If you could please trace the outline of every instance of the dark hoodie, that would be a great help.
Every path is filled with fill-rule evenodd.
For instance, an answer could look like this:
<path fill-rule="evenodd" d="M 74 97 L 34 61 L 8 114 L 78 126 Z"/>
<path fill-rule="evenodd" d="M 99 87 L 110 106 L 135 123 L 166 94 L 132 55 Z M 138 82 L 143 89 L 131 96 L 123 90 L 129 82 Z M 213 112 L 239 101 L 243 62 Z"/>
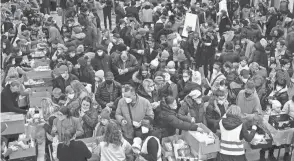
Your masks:
<path fill-rule="evenodd" d="M 87 60 L 83 58 L 79 58 L 81 59 L 78 59 L 78 63 L 80 64 L 79 74 L 78 72 L 80 82 L 84 82 L 92 85 L 92 91 L 96 90 L 95 89 L 95 74 L 91 66 L 87 65 Z"/>
<path fill-rule="evenodd" d="M 162 129 L 162 137 L 166 137 L 174 135 L 176 133 L 176 129 L 183 130 L 192 131 L 196 131 L 198 127 L 198 125 L 194 123 L 194 124 L 189 122 L 183 121 L 181 120 L 175 110 L 170 109 L 170 108 L 166 103 L 162 101 L 160 105 L 155 113 L 155 121 L 158 127 Z"/>
<path fill-rule="evenodd" d="M 268 56 L 265 51 L 264 47 L 262 46 L 260 42 L 257 42 L 254 46 L 256 50 L 254 51 L 252 56 L 253 56 L 251 63 L 252 62 L 256 62 L 261 66 L 267 69 L 268 67 Z"/>
<path fill-rule="evenodd" d="M 227 114 L 226 117 L 221 120 L 224 128 L 229 131 L 234 129 L 241 125 L 244 122 L 242 122 L 241 118 L 238 117 L 230 114 Z M 251 142 L 255 135 L 256 131 L 257 130 L 252 130 L 249 134 L 248 129 L 250 129 L 251 128 L 246 126 L 248 125 L 244 124 L 242 126 L 242 128 L 239 139 L 242 140 L 244 139 L 247 142 Z"/>

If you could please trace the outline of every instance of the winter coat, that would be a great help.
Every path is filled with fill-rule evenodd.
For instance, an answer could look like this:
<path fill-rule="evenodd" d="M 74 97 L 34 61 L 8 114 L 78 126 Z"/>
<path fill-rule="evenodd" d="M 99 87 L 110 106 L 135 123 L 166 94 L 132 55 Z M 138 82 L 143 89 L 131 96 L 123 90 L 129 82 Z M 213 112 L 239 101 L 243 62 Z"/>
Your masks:
<path fill-rule="evenodd" d="M 228 31 L 230 30 L 226 27 L 228 26 L 232 27 L 230 26 L 232 25 L 230 20 L 229 17 L 225 16 L 227 17 L 221 18 L 219 25 L 219 32 L 221 36 L 222 36 L 224 32 Z"/>
<path fill-rule="evenodd" d="M 247 26 L 241 29 L 241 33 L 242 35 L 246 35 L 247 38 L 254 42 L 257 42 L 261 39 L 262 35 L 260 28 L 261 27 L 257 26 L 259 25 L 254 23 L 249 26 Z"/>
<path fill-rule="evenodd" d="M 83 66 L 85 67 L 80 66 L 82 67 L 79 70 L 79 74 L 78 74 L 80 82 L 85 82 L 83 83 L 91 84 L 92 86 L 92 91 L 94 91 L 95 83 L 95 74 L 92 68 L 93 67 L 87 66 Z"/>
<path fill-rule="evenodd" d="M 2 89 L 1 96 L 1 112 L 13 112 L 21 114 L 25 114 L 27 113 L 26 110 L 23 110 L 19 108 L 18 103 L 18 98 L 19 94 L 15 93 L 12 93 L 12 92 L 10 88 L 10 84 L 7 84 L 3 90 Z M 6 101 L 3 101 L 4 100 Z"/>
<path fill-rule="evenodd" d="M 178 114 L 174 110 L 170 109 L 166 103 L 163 102 L 162 101 L 158 110 L 158 116 L 155 121 L 157 127 L 161 128 L 162 133 L 162 137 L 166 137 L 170 136 L 175 135 L 176 131 L 176 129 L 191 131 L 196 131 L 198 127 L 199 126 L 195 123 L 184 121 L 180 119 Z"/>
<path fill-rule="evenodd" d="M 83 139 L 84 138 L 88 138 L 93 136 L 93 131 L 95 128 L 98 122 L 98 115 L 97 110 L 91 107 L 90 110 L 86 111 L 84 116 L 81 118 L 80 119 L 82 123 L 82 127 L 84 131 Z"/>
<path fill-rule="evenodd" d="M 110 56 L 108 54 L 104 53 L 103 54 L 101 57 L 96 54 L 95 53 L 95 57 L 91 59 L 91 64 L 94 70 L 94 71 L 103 70 L 105 74 L 106 73 L 111 71 L 112 60 Z"/>
<path fill-rule="evenodd" d="M 275 14 L 274 15 L 270 15 L 270 16 L 267 21 L 266 24 L 266 34 L 265 32 L 266 36 L 269 36 L 271 31 L 276 25 L 277 22 L 279 18 L 279 16 Z"/>
<path fill-rule="evenodd" d="M 150 102 L 146 99 L 142 97 L 137 95 L 136 97 L 136 101 L 134 105 L 127 104 L 125 98 L 121 98 L 118 103 L 115 116 L 116 120 L 120 123 L 123 121 L 121 120 L 126 120 L 127 122 L 127 124 L 126 125 L 122 125 L 122 130 L 124 137 L 128 138 L 129 139 L 133 139 L 135 132 L 132 122 L 132 120 L 137 122 L 139 122 L 143 120 L 149 120 L 151 124 L 152 121 L 153 123 L 154 115 Z M 130 116 L 129 108 L 130 108 L 131 114 Z M 132 114 L 132 119 L 130 117 Z"/>
<path fill-rule="evenodd" d="M 291 100 L 290 100 L 286 102 L 283 107 L 281 114 L 287 114 L 292 117 L 294 117 L 294 102 Z"/>
<path fill-rule="evenodd" d="M 141 18 L 142 22 L 151 22 L 149 23 L 153 22 L 153 18 L 152 13 L 153 15 L 153 11 L 150 7 L 150 9 L 142 9 L 142 14 Z"/>
<path fill-rule="evenodd" d="M 115 81 L 113 81 L 113 92 L 110 93 L 107 88 L 107 85 L 105 81 L 98 85 L 97 93 L 95 94 L 95 98 L 98 103 L 103 107 L 101 108 L 105 108 L 107 103 L 114 102 L 117 98 L 121 97 L 122 88 L 121 90 L 121 84 Z"/>
<path fill-rule="evenodd" d="M 288 87 L 284 88 L 281 90 L 275 93 L 274 96 L 282 105 L 283 107 L 285 103 L 289 100 L 288 97 L 288 93 L 287 92 L 288 88 L 286 88 Z"/>
<path fill-rule="evenodd" d="M 147 99 L 150 103 L 161 101 L 159 99 L 159 96 L 158 91 L 154 90 L 152 93 L 152 96 L 149 95 L 145 90 L 143 86 L 144 85 L 140 85 L 138 88 L 137 92 L 139 96 L 140 96 Z"/>
<path fill-rule="evenodd" d="M 222 53 L 219 59 L 219 60 L 223 65 L 225 62 L 238 63 L 240 62 L 240 56 L 236 53 L 233 51 L 227 51 L 229 52 Z"/>
<path fill-rule="evenodd" d="M 95 27 L 93 26 L 95 25 L 89 25 L 86 29 L 85 33 L 86 35 L 85 39 L 84 40 L 84 45 L 93 48 L 91 49 L 95 49 L 98 38 L 97 28 Z"/>
<path fill-rule="evenodd" d="M 65 80 L 61 75 L 54 79 L 53 80 L 53 89 L 56 88 L 60 88 L 63 94 L 64 92 L 65 94 L 65 88 L 70 85 L 70 82 L 74 80 L 78 80 L 78 79 L 75 75 L 71 74 L 69 74 L 69 76 L 68 80 Z"/>
<path fill-rule="evenodd" d="M 197 90 L 202 91 L 202 87 L 198 84 L 194 82 L 189 81 L 185 82 L 181 79 L 177 84 L 178 88 L 178 98 L 179 96 L 180 100 L 183 100 L 187 94 L 188 95 L 192 90 L 199 89 Z"/>
<path fill-rule="evenodd" d="M 241 113 L 250 114 L 260 113 L 262 110 L 261 111 L 261 106 L 260 101 L 256 92 L 255 92 L 247 98 L 245 96 L 245 90 L 241 90 L 238 95 L 237 98 L 236 103 L 241 109 Z"/>
<path fill-rule="evenodd" d="M 83 135 L 84 133 L 82 126 L 82 124 L 80 122 L 79 118 L 71 117 L 65 119 L 61 121 L 60 122 L 59 118 L 55 118 L 53 122 L 53 127 L 54 125 L 57 129 L 57 133 L 59 142 L 65 141 L 62 135 L 65 130 L 74 129 L 76 130 L 76 137 L 79 137 Z M 55 135 L 53 134 L 52 134 L 53 136 Z"/>
<path fill-rule="evenodd" d="M 70 112 L 72 116 L 77 117 L 79 116 L 78 110 L 79 111 L 78 109 L 80 108 L 80 99 L 78 98 L 74 98 L 74 99 L 69 101 L 66 106 L 70 109 Z"/>
<path fill-rule="evenodd" d="M 145 38 L 143 37 L 140 39 L 132 38 L 134 39 L 132 39 L 130 48 L 131 50 L 130 49 L 130 54 L 134 55 L 136 58 L 139 64 L 142 64 L 143 60 L 144 54 L 140 54 L 139 55 L 138 50 L 145 50 L 147 48 L 147 44 Z"/>
<path fill-rule="evenodd" d="M 205 116 L 204 105 L 203 103 L 199 104 L 196 103 L 190 96 L 186 96 L 182 103 L 180 108 L 178 112 L 179 116 L 180 119 L 187 122 L 191 122 L 192 117 L 193 118 L 195 119 L 195 123 L 202 123 L 206 125 L 206 120 Z"/>
<path fill-rule="evenodd" d="M 139 69 L 139 65 L 136 59 L 133 55 L 129 54 L 128 55 L 128 59 L 125 63 L 125 67 L 124 64 L 119 54 L 115 59 L 114 59 L 112 63 L 112 67 L 114 71 L 115 76 L 115 80 L 116 80 L 121 83 L 124 84 L 128 83 L 132 78 L 133 73 Z M 128 72 L 124 74 L 120 75 L 119 74 L 118 69 L 128 69 Z"/>
<path fill-rule="evenodd" d="M 62 144 L 58 144 L 57 151 L 57 157 L 59 161 L 70 161 L 68 160 L 75 161 L 86 161 L 92 157 L 92 153 L 91 152 L 83 141 L 81 141 L 71 140 L 69 146 Z"/>
<path fill-rule="evenodd" d="M 257 42 L 254 46 L 256 50 L 251 54 L 253 54 L 252 57 L 252 61 L 250 62 L 256 62 L 261 66 L 265 68 L 268 68 L 268 56 L 265 51 L 264 47 L 259 43 L 261 42 Z"/>
<path fill-rule="evenodd" d="M 135 71 L 137 72 L 133 72 L 135 73 L 133 74 L 131 84 L 135 86 L 136 88 L 137 89 L 142 83 L 144 79 L 150 79 L 151 77 L 150 73 L 148 73 L 146 77 L 141 76 L 139 75 L 139 71 Z"/>
<path fill-rule="evenodd" d="M 134 6 L 129 6 L 131 7 L 127 7 L 125 8 L 126 14 L 127 15 L 132 15 L 132 17 L 135 17 L 138 22 L 140 22 L 139 13 L 138 9 Z"/>
<path fill-rule="evenodd" d="M 228 107 L 228 102 L 226 102 L 222 105 L 219 105 L 215 99 L 211 99 L 207 104 L 209 104 L 204 106 L 206 106 L 205 111 L 206 112 L 205 115 L 207 122 L 207 126 L 211 131 L 215 133 L 217 129 L 219 122 L 223 116 L 226 112 Z"/>
<path fill-rule="evenodd" d="M 155 23 L 154 27 L 154 31 L 153 35 L 154 33 L 154 38 L 156 42 L 159 40 L 159 36 L 157 35 L 159 35 L 159 31 L 161 31 L 164 27 L 164 25 L 162 21 L 160 20 L 159 20 Z"/>
<path fill-rule="evenodd" d="M 51 42 L 57 41 L 58 43 L 62 43 L 62 44 L 64 43 L 62 39 L 62 37 L 59 31 L 55 26 L 51 26 L 49 29 L 49 37 L 48 42 L 53 43 Z"/>

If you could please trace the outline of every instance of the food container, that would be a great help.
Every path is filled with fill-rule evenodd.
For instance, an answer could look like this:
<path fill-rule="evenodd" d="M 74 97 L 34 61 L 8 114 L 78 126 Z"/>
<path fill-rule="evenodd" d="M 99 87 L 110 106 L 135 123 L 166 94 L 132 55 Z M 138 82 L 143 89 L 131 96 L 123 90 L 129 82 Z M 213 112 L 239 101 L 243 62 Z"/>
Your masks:
<path fill-rule="evenodd" d="M 294 126 L 294 118 L 290 116 L 287 114 L 282 114 L 280 115 L 275 115 L 269 116 L 269 118 L 268 123 L 274 127 L 274 128 L 278 130 L 282 130 L 288 128 L 293 128 Z"/>

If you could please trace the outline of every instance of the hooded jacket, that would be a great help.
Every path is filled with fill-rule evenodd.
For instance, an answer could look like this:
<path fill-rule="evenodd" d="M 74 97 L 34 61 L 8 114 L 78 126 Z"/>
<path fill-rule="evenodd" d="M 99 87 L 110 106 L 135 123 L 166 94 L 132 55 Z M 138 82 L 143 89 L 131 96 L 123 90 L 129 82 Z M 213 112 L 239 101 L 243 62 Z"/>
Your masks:
<path fill-rule="evenodd" d="M 261 106 L 260 101 L 256 92 L 255 92 L 252 94 L 247 98 L 245 95 L 245 90 L 241 90 L 238 95 L 237 98 L 236 103 L 241 109 L 241 113 L 252 114 L 256 113 L 260 113 L 261 111 Z"/>
<path fill-rule="evenodd" d="M 229 114 L 227 114 L 225 118 L 221 118 L 223 119 L 221 120 L 224 128 L 227 130 L 232 130 L 236 128 L 241 125 L 241 123 L 242 125 L 242 129 L 240 135 L 240 140 L 244 140 L 243 139 L 248 142 L 251 142 L 255 135 L 256 131 L 257 130 L 252 130 L 249 134 L 248 129 L 250 128 L 245 125 L 247 124 L 242 124 L 243 122 L 242 123 L 242 119 L 236 116 Z"/>
<path fill-rule="evenodd" d="M 262 46 L 260 42 L 257 42 L 254 46 L 256 50 L 253 53 L 252 58 L 252 62 L 256 62 L 261 66 L 265 68 L 268 68 L 268 56 L 265 51 L 264 47 Z"/>
<path fill-rule="evenodd" d="M 137 92 L 139 96 L 140 96 L 147 99 L 150 103 L 157 102 L 159 101 L 159 96 L 158 91 L 154 90 L 152 93 L 152 96 L 149 95 L 145 90 L 143 86 L 144 85 L 140 85 L 138 88 L 138 92 Z"/>
<path fill-rule="evenodd" d="M 204 105 L 203 103 L 199 104 L 196 103 L 190 96 L 186 96 L 178 112 L 179 116 L 180 119 L 184 121 L 191 122 L 192 117 L 193 118 L 195 119 L 195 123 L 202 123 L 206 125 L 205 113 L 204 109 Z"/>
<path fill-rule="evenodd" d="M 203 106 L 205 107 L 206 117 L 205 115 L 207 122 L 207 126 L 212 132 L 216 132 L 219 122 L 225 113 L 228 107 L 228 102 L 226 102 L 222 105 L 220 105 L 218 104 L 216 99 L 211 99 L 210 101 L 209 99 L 208 105 Z"/>
<path fill-rule="evenodd" d="M 95 87 L 95 74 L 92 68 L 92 67 L 87 65 L 87 60 L 83 59 L 85 58 L 80 58 L 78 61 L 80 65 L 79 74 L 78 72 L 80 82 L 84 82 L 92 85 L 92 91 L 94 91 Z"/>
<path fill-rule="evenodd" d="M 162 101 L 158 110 L 158 115 L 156 118 L 155 122 L 156 122 L 158 127 L 162 129 L 162 137 L 166 137 L 174 135 L 176 131 L 176 129 L 191 131 L 196 131 L 198 127 L 199 126 L 194 123 L 191 123 L 180 119 L 178 114 L 174 110 L 170 109 L 166 103 Z"/>

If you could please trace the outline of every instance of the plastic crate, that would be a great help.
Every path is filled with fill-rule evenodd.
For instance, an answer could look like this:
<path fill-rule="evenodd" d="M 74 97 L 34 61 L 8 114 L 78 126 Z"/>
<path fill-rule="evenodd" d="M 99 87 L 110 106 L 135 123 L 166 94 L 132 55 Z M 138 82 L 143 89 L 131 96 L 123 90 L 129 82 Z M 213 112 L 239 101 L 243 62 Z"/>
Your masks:
<path fill-rule="evenodd" d="M 293 118 L 287 114 L 282 114 L 280 115 L 275 115 L 269 116 L 269 118 L 268 123 L 274 127 L 274 128 L 278 130 L 282 130 L 288 128 L 293 128 L 294 126 L 294 118 Z"/>

